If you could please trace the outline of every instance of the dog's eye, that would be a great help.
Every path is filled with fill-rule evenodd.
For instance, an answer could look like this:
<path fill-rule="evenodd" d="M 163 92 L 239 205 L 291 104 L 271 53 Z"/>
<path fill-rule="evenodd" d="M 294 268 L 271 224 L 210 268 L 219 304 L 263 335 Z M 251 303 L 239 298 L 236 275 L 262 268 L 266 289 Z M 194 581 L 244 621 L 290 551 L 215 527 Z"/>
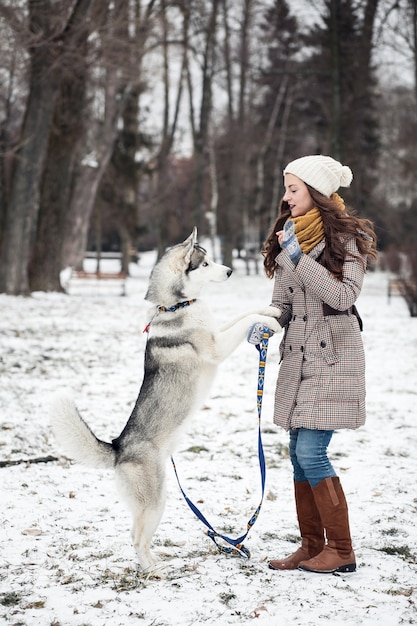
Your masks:
<path fill-rule="evenodd" d="M 202 265 L 204 267 L 206 267 L 210 264 L 207 262 L 203 262 Z"/>

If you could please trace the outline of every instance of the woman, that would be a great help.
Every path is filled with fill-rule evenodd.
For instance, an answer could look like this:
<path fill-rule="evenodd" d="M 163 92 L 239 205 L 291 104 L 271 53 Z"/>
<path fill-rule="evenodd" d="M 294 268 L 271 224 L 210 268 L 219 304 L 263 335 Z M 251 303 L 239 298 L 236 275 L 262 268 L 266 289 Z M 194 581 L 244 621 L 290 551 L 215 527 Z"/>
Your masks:
<path fill-rule="evenodd" d="M 266 275 L 275 278 L 272 304 L 283 311 L 279 320 L 285 331 L 280 347 L 281 363 L 276 388 L 274 422 L 289 431 L 289 448 L 293 471 L 296 508 L 302 543 L 298 550 L 286 558 L 269 561 L 269 568 L 276 570 L 298 569 L 322 573 L 355 571 L 356 567 L 349 526 L 347 505 L 340 481 L 327 456 L 327 448 L 336 429 L 355 429 L 365 423 L 365 359 L 360 331 L 361 322 L 354 305 L 360 293 L 368 258 L 376 258 L 376 236 L 370 221 L 356 217 L 336 192 L 340 186 L 349 187 L 353 177 L 350 168 L 327 156 L 313 155 L 293 160 L 284 170 L 285 194 L 282 199 L 278 217 L 264 244 L 263 251 Z"/>

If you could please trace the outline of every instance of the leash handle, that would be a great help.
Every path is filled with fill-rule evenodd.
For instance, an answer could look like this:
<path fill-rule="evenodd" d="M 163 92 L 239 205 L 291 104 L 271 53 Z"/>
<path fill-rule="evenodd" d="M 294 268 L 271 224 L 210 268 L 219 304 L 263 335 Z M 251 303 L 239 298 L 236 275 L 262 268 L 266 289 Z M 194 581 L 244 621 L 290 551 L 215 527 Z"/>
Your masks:
<path fill-rule="evenodd" d="M 216 531 L 194 503 L 188 498 L 181 485 L 173 457 L 171 455 L 171 460 L 180 490 L 186 502 L 197 518 L 205 524 L 208 529 L 206 532 L 207 536 L 211 538 L 221 553 L 241 556 L 244 558 L 250 558 L 250 551 L 242 544 L 259 516 L 260 511 L 263 503 L 266 477 L 266 470 L 265 459 L 262 441 L 261 428 L 261 423 L 262 403 L 264 387 L 265 369 L 269 337 L 272 333 L 264 326 L 260 342 L 256 346 L 259 352 L 259 361 L 257 395 L 258 429 L 258 454 L 261 477 L 261 486 L 262 490 L 260 503 L 252 516 L 247 523 L 247 528 L 245 533 L 240 537 L 236 539 L 231 538 Z M 221 545 L 218 541 L 219 538 L 228 544 L 228 546 Z"/>

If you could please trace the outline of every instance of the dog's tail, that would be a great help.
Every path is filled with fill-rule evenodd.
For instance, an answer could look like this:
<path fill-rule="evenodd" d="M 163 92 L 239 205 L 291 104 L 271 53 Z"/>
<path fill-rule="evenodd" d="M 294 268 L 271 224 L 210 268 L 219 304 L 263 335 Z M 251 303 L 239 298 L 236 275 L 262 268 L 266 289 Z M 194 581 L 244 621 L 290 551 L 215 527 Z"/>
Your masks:
<path fill-rule="evenodd" d="M 58 442 L 68 456 L 73 459 L 85 465 L 97 468 L 113 468 L 115 463 L 115 452 L 111 444 L 98 439 L 84 420 L 79 413 L 74 402 L 69 395 L 61 394 L 53 398 L 50 409 L 51 413 L 51 424 L 53 432 Z"/>

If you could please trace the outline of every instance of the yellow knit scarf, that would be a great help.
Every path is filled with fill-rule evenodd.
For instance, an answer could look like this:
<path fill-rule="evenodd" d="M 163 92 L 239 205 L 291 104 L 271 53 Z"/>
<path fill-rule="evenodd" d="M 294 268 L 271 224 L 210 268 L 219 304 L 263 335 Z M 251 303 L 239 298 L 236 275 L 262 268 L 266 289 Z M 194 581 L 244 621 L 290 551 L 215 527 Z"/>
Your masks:
<path fill-rule="evenodd" d="M 295 233 L 302 251 L 302 252 L 306 254 L 312 250 L 324 237 L 324 228 L 322 218 L 318 208 L 313 208 L 304 215 L 293 218 L 295 225 Z"/>
<path fill-rule="evenodd" d="M 324 239 L 324 228 L 321 214 L 318 208 L 314 207 L 304 215 L 293 218 L 295 225 L 295 233 L 303 253 L 307 254 L 309 252 L 321 241 Z M 342 211 L 346 208 L 343 199 L 335 192 L 331 197 L 331 199 L 338 203 L 338 208 Z"/>

